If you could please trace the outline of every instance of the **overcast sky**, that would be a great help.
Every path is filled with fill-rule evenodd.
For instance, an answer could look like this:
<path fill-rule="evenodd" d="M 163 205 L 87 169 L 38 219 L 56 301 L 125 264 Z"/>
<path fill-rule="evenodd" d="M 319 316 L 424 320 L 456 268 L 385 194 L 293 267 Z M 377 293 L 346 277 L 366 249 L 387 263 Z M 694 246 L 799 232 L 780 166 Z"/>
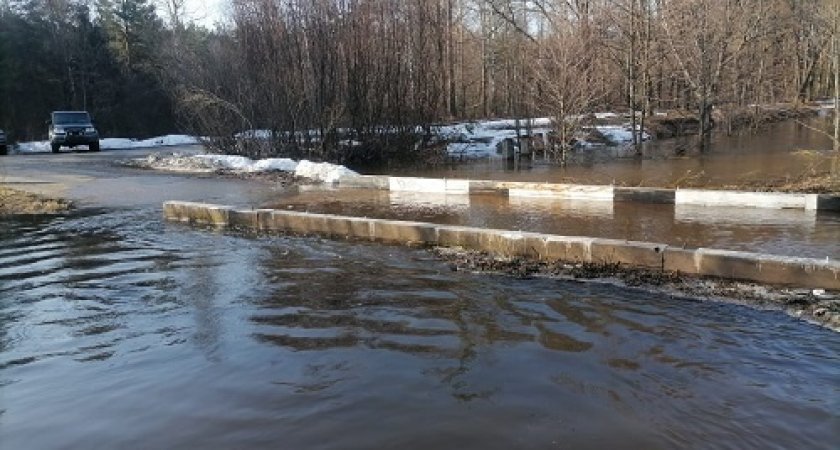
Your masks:
<path fill-rule="evenodd" d="M 187 12 L 190 18 L 195 21 L 208 26 L 212 26 L 227 15 L 226 10 L 228 7 L 228 0 L 186 0 L 187 4 Z"/>

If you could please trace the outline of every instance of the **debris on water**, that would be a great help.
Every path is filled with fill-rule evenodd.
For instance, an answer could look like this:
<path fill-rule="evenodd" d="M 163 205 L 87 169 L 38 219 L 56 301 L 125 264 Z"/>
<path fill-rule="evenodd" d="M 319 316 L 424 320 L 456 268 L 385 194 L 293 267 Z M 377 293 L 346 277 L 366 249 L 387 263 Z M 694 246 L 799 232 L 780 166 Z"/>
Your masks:
<path fill-rule="evenodd" d="M 545 261 L 521 257 L 501 257 L 482 252 L 448 248 L 434 248 L 434 253 L 448 264 L 451 271 L 483 272 L 503 274 L 522 279 L 542 277 L 564 280 L 586 280 L 611 283 L 652 290 L 668 294 L 740 304 L 759 308 L 782 310 L 795 317 L 802 318 L 840 332 L 840 301 L 837 294 L 821 289 L 802 289 L 770 286 L 754 283 L 708 277 L 702 277 L 674 272 L 630 267 L 615 263 L 597 263 Z"/>

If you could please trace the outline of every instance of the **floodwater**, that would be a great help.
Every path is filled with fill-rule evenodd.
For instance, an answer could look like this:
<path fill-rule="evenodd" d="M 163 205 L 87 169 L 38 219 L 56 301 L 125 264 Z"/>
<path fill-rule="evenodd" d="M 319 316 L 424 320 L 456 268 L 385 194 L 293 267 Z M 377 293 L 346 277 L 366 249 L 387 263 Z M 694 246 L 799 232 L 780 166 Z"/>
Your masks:
<path fill-rule="evenodd" d="M 301 188 L 295 195 L 290 193 L 266 205 L 274 208 L 332 214 L 430 222 L 434 223 L 537 232 L 575 236 L 586 236 L 654 242 L 694 248 L 705 247 L 817 258 L 840 258 L 840 213 L 785 209 L 781 210 L 771 209 L 625 203 L 606 201 L 560 200 L 538 198 L 510 198 L 498 195 L 443 195 L 355 189 L 325 189 L 317 188 Z"/>
<path fill-rule="evenodd" d="M 443 178 L 478 179 L 587 184 L 616 184 L 634 186 L 728 186 L 754 183 L 769 180 L 794 180 L 815 169 L 823 168 L 826 160 L 831 154 L 832 143 L 828 135 L 817 130 L 829 131 L 832 125 L 830 117 L 806 119 L 802 122 L 788 121 L 768 125 L 754 132 L 747 131 L 731 135 L 719 133 L 714 136 L 708 149 L 701 153 L 695 137 L 659 140 L 644 143 L 639 156 L 632 147 L 608 147 L 581 149 L 571 153 L 566 167 L 540 163 L 542 155 L 537 155 L 535 162 L 523 161 L 507 161 L 499 159 L 458 163 L 440 168 L 402 171 L 403 175 Z"/>
<path fill-rule="evenodd" d="M 0 230 L 0 449 L 73 448 L 581 448 L 833 448 L 840 439 L 840 334 L 774 312 L 654 294 L 639 290 L 565 281 L 529 280 L 454 272 L 425 252 L 403 248 L 295 238 L 224 234 L 161 222 L 159 209 L 137 208 L 31 221 L 3 218 Z"/>
<path fill-rule="evenodd" d="M 314 187 L 285 192 L 263 206 L 321 213 L 328 213 L 570 235 L 657 242 L 686 247 L 706 247 L 815 258 L 840 258 L 840 213 L 731 207 L 678 206 L 530 198 L 508 198 L 490 195 L 444 195 L 363 190 L 339 190 Z M 608 147 L 577 150 L 566 167 L 525 161 L 483 160 L 460 163 L 441 168 L 404 171 L 399 175 L 462 179 L 485 179 L 538 182 L 659 186 L 691 185 L 715 187 L 758 183 L 762 180 L 793 180 L 813 170 L 822 170 L 832 154 L 830 139 L 818 130 L 828 130 L 832 123 L 826 116 L 799 121 L 788 121 L 769 125 L 756 132 L 745 132 L 733 135 L 716 134 L 706 152 L 699 152 L 694 137 L 646 142 L 640 156 L 630 147 Z"/>

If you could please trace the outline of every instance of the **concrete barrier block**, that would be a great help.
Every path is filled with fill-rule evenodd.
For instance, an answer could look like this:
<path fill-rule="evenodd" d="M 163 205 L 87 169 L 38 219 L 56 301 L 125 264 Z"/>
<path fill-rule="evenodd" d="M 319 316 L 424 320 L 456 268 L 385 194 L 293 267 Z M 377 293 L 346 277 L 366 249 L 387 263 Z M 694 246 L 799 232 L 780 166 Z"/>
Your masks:
<path fill-rule="evenodd" d="M 615 201 L 622 202 L 647 203 L 650 204 L 675 204 L 675 191 L 671 189 L 624 187 L 616 187 L 614 191 Z"/>
<path fill-rule="evenodd" d="M 308 219 L 309 221 L 310 233 L 326 237 L 339 238 L 362 239 L 368 240 L 371 239 L 371 227 L 367 219 L 333 215 L 310 215 Z"/>
<path fill-rule="evenodd" d="M 281 223 L 287 233 L 304 235 L 309 234 L 310 228 L 310 222 L 308 216 L 303 213 L 299 213 L 295 214 L 291 213 L 287 213 L 283 214 L 279 214 L 276 218 L 276 220 L 281 220 Z"/>
<path fill-rule="evenodd" d="M 256 227 L 261 231 L 282 231 L 274 228 L 274 224 L 272 218 L 275 210 L 269 209 L 255 209 L 256 215 Z"/>
<path fill-rule="evenodd" d="M 331 219 L 331 215 L 309 214 L 301 214 L 302 223 L 306 230 L 298 233 L 309 235 L 325 237 L 332 237 L 336 236 L 333 232 L 335 225 L 335 221 Z"/>
<path fill-rule="evenodd" d="M 591 246 L 595 239 L 590 237 L 564 236 L 549 235 L 545 238 L 544 253 L 543 259 L 550 261 L 583 262 L 592 262 L 592 257 Z"/>
<path fill-rule="evenodd" d="M 376 189 L 385 190 L 389 189 L 389 176 L 384 176 L 359 175 L 355 176 L 345 176 L 340 178 L 338 184 L 342 187 Z"/>
<path fill-rule="evenodd" d="M 470 194 L 470 180 L 453 179 L 445 179 L 445 192 L 448 194 Z"/>
<path fill-rule="evenodd" d="M 389 190 L 394 191 L 416 192 L 437 193 L 460 194 L 470 194 L 470 180 L 448 179 L 416 178 L 410 177 L 389 177 Z"/>
<path fill-rule="evenodd" d="M 469 183 L 469 193 L 473 195 L 499 195 L 508 196 L 508 189 L 500 184 L 499 182 L 482 180 L 471 180 Z"/>
<path fill-rule="evenodd" d="M 696 249 L 687 249 L 676 247 L 666 247 L 664 250 L 664 255 L 663 267 L 665 271 L 697 275 L 701 273 L 700 261 L 701 257 Z"/>
<path fill-rule="evenodd" d="M 538 233 L 522 233 L 523 243 L 522 241 L 523 256 L 530 258 L 544 261 L 548 260 L 546 256 L 548 252 L 547 247 L 547 240 L 549 235 Z"/>
<path fill-rule="evenodd" d="M 273 231 L 281 233 L 286 233 L 290 232 L 290 228 L 288 224 L 288 219 L 293 215 L 286 212 L 286 211 L 275 210 L 267 214 L 260 214 L 260 225 L 262 229 L 269 231 Z"/>
<path fill-rule="evenodd" d="M 394 191 L 425 192 L 440 193 L 446 193 L 446 180 L 442 179 L 412 178 L 410 177 L 389 177 L 389 190 Z"/>
<path fill-rule="evenodd" d="M 840 289 L 840 261 L 766 255 L 744 252 L 709 249 L 697 249 L 700 256 L 700 271 L 702 275 L 714 276 L 776 284 L 795 285 L 805 287 L 817 287 L 829 289 Z"/>
<path fill-rule="evenodd" d="M 591 262 L 607 264 L 617 264 L 661 270 L 663 267 L 663 254 L 668 245 L 664 244 L 606 239 L 594 239 L 591 244 Z"/>
<path fill-rule="evenodd" d="M 517 231 L 504 231 L 494 230 L 494 232 L 483 234 L 481 237 L 481 244 L 483 248 L 481 250 L 498 255 L 508 257 L 522 257 L 531 256 L 535 253 L 527 244 L 533 244 L 533 238 L 529 239 L 529 233 L 525 233 Z"/>
<path fill-rule="evenodd" d="M 198 203 L 184 202 L 173 208 L 181 218 L 179 219 L 182 221 L 199 224 L 225 226 L 228 224 L 231 209 L 227 207 L 217 205 Z"/>
<path fill-rule="evenodd" d="M 229 214 L 227 225 L 230 227 L 245 228 L 256 230 L 260 229 L 259 215 L 257 210 L 246 210 L 231 210 Z"/>
<path fill-rule="evenodd" d="M 398 243 L 414 245 L 420 244 L 425 245 L 437 245 L 437 227 L 433 224 L 417 222 L 408 222 L 385 220 L 377 220 L 372 220 L 372 237 L 377 241 L 389 243 Z"/>
<path fill-rule="evenodd" d="M 678 189 L 675 193 L 675 204 L 714 206 L 726 206 L 749 207 L 782 209 L 789 208 L 806 209 L 808 203 L 806 194 L 777 193 L 769 192 L 755 192 L 704 190 Z"/>
<path fill-rule="evenodd" d="M 438 240 L 438 245 L 445 247 L 461 247 L 467 249 L 478 250 L 480 246 L 480 230 L 468 227 L 439 225 L 437 228 Z"/>
<path fill-rule="evenodd" d="M 163 207 L 164 219 L 171 221 L 179 221 L 186 222 L 190 220 L 186 212 L 186 205 L 182 202 L 173 201 L 169 201 L 164 203 Z"/>
<path fill-rule="evenodd" d="M 184 222 L 194 223 L 198 223 L 198 219 L 202 213 L 201 212 L 207 205 L 191 202 L 183 202 L 178 206 L 178 210 L 181 218 L 180 220 Z"/>
<path fill-rule="evenodd" d="M 369 219 L 364 218 L 348 217 L 346 221 L 347 233 L 346 237 L 351 239 L 366 240 L 374 240 L 374 229 L 372 224 Z"/>
<path fill-rule="evenodd" d="M 614 201 L 614 188 L 610 186 L 584 185 L 552 184 L 516 183 L 505 183 L 509 191 L 509 197 L 533 197 L 546 198 L 589 200 Z"/>

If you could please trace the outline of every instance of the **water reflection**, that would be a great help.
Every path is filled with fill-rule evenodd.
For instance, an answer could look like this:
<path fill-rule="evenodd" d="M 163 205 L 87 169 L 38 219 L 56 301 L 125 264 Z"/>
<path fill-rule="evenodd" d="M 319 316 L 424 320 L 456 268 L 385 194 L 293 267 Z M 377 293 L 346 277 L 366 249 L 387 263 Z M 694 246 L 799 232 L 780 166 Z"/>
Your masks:
<path fill-rule="evenodd" d="M 496 195 L 449 196 L 399 195 L 400 201 L 394 201 L 387 191 L 356 189 L 319 191 L 311 189 L 290 194 L 266 206 L 283 209 L 403 220 L 560 234 L 660 242 L 675 246 L 706 247 L 821 258 L 840 258 L 840 214 L 828 212 L 818 214 L 813 211 L 748 208 L 644 204 L 603 201 L 592 201 L 507 197 Z"/>
<path fill-rule="evenodd" d="M 220 234 L 147 219 L 158 211 L 130 211 L 28 224 L 8 221 L 0 234 L 0 266 L 2 270 L 0 310 L 0 446 L 5 448 L 170 447 L 235 448 L 283 445 L 292 448 L 446 447 L 455 444 L 480 448 L 545 447 L 559 441 L 574 447 L 659 448 L 729 445 L 740 447 L 818 447 L 837 441 L 835 389 L 840 341 L 836 334 L 776 313 L 668 297 L 637 290 L 550 280 L 522 280 L 454 272 L 424 252 L 400 248 L 306 239 Z"/>

